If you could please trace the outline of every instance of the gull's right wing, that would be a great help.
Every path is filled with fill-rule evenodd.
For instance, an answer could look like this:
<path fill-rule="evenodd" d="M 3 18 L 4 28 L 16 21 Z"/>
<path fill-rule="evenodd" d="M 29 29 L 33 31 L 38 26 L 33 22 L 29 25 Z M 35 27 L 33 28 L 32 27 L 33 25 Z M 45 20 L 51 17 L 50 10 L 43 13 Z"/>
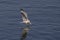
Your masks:
<path fill-rule="evenodd" d="M 28 19 L 27 14 L 24 10 L 21 10 L 22 19 L 25 20 L 27 20 Z"/>

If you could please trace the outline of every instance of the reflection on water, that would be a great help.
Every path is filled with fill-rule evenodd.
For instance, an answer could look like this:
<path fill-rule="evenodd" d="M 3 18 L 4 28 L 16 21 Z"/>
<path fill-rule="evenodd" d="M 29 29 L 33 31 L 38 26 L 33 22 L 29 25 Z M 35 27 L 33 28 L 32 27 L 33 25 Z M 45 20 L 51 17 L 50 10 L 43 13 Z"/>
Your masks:
<path fill-rule="evenodd" d="M 21 39 L 22 40 L 24 40 L 27 36 L 28 33 L 30 29 L 30 26 L 28 25 L 24 28 L 23 29 Z"/>

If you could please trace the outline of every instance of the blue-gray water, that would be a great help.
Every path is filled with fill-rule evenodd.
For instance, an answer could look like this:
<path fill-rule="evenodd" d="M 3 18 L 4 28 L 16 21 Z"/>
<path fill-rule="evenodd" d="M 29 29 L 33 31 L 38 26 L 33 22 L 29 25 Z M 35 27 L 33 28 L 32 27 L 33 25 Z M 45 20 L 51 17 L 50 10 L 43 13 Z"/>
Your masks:
<path fill-rule="evenodd" d="M 60 40 L 60 0 L 0 0 L 0 40 L 20 40 L 22 29 L 19 27 L 24 27 L 23 24 L 19 23 L 22 21 L 20 11 L 21 7 L 22 8 L 27 12 L 28 16 L 32 23 L 32 28 L 29 32 L 27 37 L 26 40 Z"/>

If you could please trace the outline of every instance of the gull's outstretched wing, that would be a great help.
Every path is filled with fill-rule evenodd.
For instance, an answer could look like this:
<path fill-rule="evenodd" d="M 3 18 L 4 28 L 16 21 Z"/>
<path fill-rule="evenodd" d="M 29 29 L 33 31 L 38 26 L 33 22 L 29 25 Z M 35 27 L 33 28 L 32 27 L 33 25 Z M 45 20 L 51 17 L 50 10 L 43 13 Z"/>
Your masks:
<path fill-rule="evenodd" d="M 21 9 L 21 13 L 22 17 L 23 20 L 27 20 L 28 19 L 27 14 L 23 9 Z"/>

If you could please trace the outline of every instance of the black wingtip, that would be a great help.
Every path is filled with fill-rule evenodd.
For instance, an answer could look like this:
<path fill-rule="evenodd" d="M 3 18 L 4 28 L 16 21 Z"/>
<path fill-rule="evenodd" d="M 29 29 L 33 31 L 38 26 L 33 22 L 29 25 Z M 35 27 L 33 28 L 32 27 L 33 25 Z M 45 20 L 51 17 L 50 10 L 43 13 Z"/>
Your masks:
<path fill-rule="evenodd" d="M 24 11 L 24 9 L 19 9 L 22 11 Z"/>

